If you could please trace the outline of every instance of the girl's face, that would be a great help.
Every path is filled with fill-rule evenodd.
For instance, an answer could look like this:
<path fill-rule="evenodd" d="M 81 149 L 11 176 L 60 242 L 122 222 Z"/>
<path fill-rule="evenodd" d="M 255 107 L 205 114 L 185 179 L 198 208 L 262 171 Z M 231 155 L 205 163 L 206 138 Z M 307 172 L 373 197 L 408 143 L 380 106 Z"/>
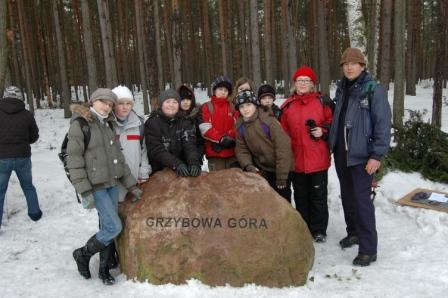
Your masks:
<path fill-rule="evenodd" d="M 187 98 L 181 100 L 181 104 L 180 106 L 181 110 L 186 111 L 188 111 L 190 109 L 192 102 L 192 100 Z"/>
<path fill-rule="evenodd" d="M 95 100 L 92 104 L 92 106 L 95 110 L 97 112 L 101 115 L 104 116 L 108 116 L 111 112 L 114 106 L 113 102 L 106 100 L 98 99 L 100 100 Z"/>
<path fill-rule="evenodd" d="M 255 112 L 257 107 L 254 104 L 250 103 L 244 103 L 240 105 L 239 104 L 239 109 L 240 113 L 243 117 L 244 120 L 248 119 L 253 116 Z"/>
<path fill-rule="evenodd" d="M 261 96 L 260 101 L 261 105 L 264 106 L 271 107 L 273 104 L 274 100 L 271 95 L 266 95 L 262 97 Z"/>
<path fill-rule="evenodd" d="M 217 87 L 215 90 L 215 96 L 218 97 L 225 98 L 227 97 L 229 93 L 227 89 L 228 88 L 222 87 Z"/>
<path fill-rule="evenodd" d="M 308 93 L 314 90 L 314 85 L 310 77 L 306 76 L 300 76 L 296 78 L 295 83 L 295 88 L 297 93 L 299 94 L 303 94 Z"/>
<path fill-rule="evenodd" d="M 238 85 L 237 92 L 238 93 L 242 91 L 249 90 L 251 90 L 251 88 L 249 84 L 250 83 L 245 82 L 247 83 L 244 83 L 239 86 Z"/>
<path fill-rule="evenodd" d="M 114 108 L 114 112 L 117 118 L 122 119 L 126 119 L 130 113 L 134 105 L 134 102 L 130 100 L 123 100 L 125 101 L 120 101 L 116 104 Z"/>
<path fill-rule="evenodd" d="M 162 106 L 161 108 L 164 115 L 170 118 L 174 117 L 177 113 L 179 110 L 179 104 L 177 100 L 173 98 L 170 98 L 163 101 Z"/>

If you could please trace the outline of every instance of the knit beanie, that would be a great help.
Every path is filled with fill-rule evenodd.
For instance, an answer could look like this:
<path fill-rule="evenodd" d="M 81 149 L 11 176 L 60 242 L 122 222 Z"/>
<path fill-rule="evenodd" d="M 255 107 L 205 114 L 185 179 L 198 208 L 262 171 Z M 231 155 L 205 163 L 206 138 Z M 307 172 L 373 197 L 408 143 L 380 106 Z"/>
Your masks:
<path fill-rule="evenodd" d="M 3 95 L 3 98 L 11 98 L 18 99 L 23 101 L 24 100 L 20 89 L 18 87 L 12 86 L 8 86 L 10 87 L 5 88 Z"/>
<path fill-rule="evenodd" d="M 265 85 L 261 85 L 258 90 L 258 100 L 259 100 L 263 97 L 269 95 L 267 96 L 271 96 L 275 101 L 275 92 L 274 88 L 271 85 L 267 84 L 263 84 Z"/>
<path fill-rule="evenodd" d="M 181 99 L 188 99 L 193 100 L 194 95 L 192 91 L 187 86 L 183 85 L 178 88 L 178 92 Z"/>
<path fill-rule="evenodd" d="M 294 81 L 300 76 L 305 76 L 309 77 L 314 84 L 318 83 L 317 82 L 317 77 L 313 69 L 307 66 L 301 66 L 301 67 L 297 69 L 292 78 L 293 82 Z"/>
<path fill-rule="evenodd" d="M 123 101 L 133 101 L 135 100 L 133 95 L 129 88 L 125 86 L 120 85 L 111 90 L 117 96 L 117 100 L 118 102 Z"/>
<path fill-rule="evenodd" d="M 244 91 L 239 92 L 235 99 L 235 106 L 237 110 L 241 104 L 246 103 L 251 103 L 257 106 L 261 105 L 258 99 L 252 91 L 248 90 L 244 90 Z"/>
<path fill-rule="evenodd" d="M 343 53 L 341 57 L 340 63 L 341 67 L 344 63 L 350 62 L 357 63 L 364 65 L 366 64 L 365 56 L 364 55 L 359 48 L 347 48 Z"/>
<path fill-rule="evenodd" d="M 178 93 L 173 89 L 166 89 L 168 90 L 164 90 L 159 96 L 159 107 L 162 107 L 163 102 L 168 99 L 174 99 L 180 104 L 181 99 Z"/>
<path fill-rule="evenodd" d="M 232 92 L 232 84 L 230 80 L 230 79 L 225 76 L 221 75 L 222 76 L 219 76 L 213 81 L 211 86 L 212 88 L 212 92 L 214 93 L 216 88 L 221 87 L 225 87 L 228 91 L 229 94 L 228 95 L 230 96 Z"/>
<path fill-rule="evenodd" d="M 106 88 L 98 88 L 92 93 L 89 100 L 92 105 L 95 101 L 100 100 L 106 100 L 111 102 L 114 104 L 118 103 L 117 102 L 117 97 L 115 93 L 110 89 Z"/>

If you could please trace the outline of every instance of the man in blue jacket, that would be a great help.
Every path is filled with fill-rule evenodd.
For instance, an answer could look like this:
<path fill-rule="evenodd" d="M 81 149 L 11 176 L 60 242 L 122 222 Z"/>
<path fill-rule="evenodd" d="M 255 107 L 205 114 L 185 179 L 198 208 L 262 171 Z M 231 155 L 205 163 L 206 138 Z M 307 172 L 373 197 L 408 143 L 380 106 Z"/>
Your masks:
<path fill-rule="evenodd" d="M 341 196 L 347 232 L 347 236 L 340 241 L 341 248 L 347 248 L 359 243 L 358 256 L 353 260 L 353 264 L 359 266 L 368 266 L 377 259 L 377 244 L 378 240 L 375 219 L 375 212 L 373 202 L 370 197 L 373 175 L 380 167 L 382 157 L 389 151 L 391 123 L 391 112 L 384 87 L 377 84 L 366 70 L 366 64 L 365 57 L 358 48 L 347 48 L 342 55 L 340 63 L 344 75 L 337 88 L 335 98 L 336 104 L 329 138 L 330 148 L 334 155 L 336 169 L 340 184 Z"/>
<path fill-rule="evenodd" d="M 5 89 L 3 97 L 0 101 L 0 228 L 2 222 L 3 208 L 8 184 L 12 171 L 15 171 L 26 199 L 28 208 L 28 215 L 35 222 L 41 218 L 42 214 L 39 204 L 36 190 L 32 182 L 31 159 L 31 149 L 30 144 L 36 142 L 39 137 L 39 131 L 33 115 L 25 109 L 25 106 L 21 92 L 17 87 L 11 86 Z"/>

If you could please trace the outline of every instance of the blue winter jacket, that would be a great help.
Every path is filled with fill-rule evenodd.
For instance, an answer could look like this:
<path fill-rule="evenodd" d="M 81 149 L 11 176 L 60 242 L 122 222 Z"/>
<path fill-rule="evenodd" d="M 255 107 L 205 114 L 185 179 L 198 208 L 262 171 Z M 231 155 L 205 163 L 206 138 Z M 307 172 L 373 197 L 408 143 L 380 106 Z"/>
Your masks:
<path fill-rule="evenodd" d="M 387 93 L 383 86 L 377 85 L 374 90 L 370 105 L 367 97 L 363 96 L 365 92 L 367 82 L 373 80 L 370 74 L 364 71 L 352 86 L 346 113 L 344 129 L 344 140 L 338 140 L 344 142 L 347 152 L 347 166 L 353 166 L 365 163 L 371 158 L 379 161 L 388 151 L 390 146 L 391 130 L 391 110 L 387 98 Z M 347 82 L 346 77 L 338 83 L 335 98 L 336 104 L 332 124 L 329 135 L 330 150 L 333 151 L 335 147 L 338 135 L 338 131 L 341 108 L 342 108 L 344 87 Z"/>

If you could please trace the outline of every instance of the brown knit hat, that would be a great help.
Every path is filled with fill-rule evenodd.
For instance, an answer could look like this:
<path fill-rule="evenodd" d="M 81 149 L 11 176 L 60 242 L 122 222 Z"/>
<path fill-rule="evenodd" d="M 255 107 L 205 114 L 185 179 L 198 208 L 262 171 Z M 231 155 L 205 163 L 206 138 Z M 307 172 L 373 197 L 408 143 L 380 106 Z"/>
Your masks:
<path fill-rule="evenodd" d="M 365 56 L 364 55 L 359 48 L 347 48 L 343 53 L 341 57 L 340 63 L 341 67 L 344 63 L 350 62 L 357 63 L 364 65 L 366 64 Z"/>

